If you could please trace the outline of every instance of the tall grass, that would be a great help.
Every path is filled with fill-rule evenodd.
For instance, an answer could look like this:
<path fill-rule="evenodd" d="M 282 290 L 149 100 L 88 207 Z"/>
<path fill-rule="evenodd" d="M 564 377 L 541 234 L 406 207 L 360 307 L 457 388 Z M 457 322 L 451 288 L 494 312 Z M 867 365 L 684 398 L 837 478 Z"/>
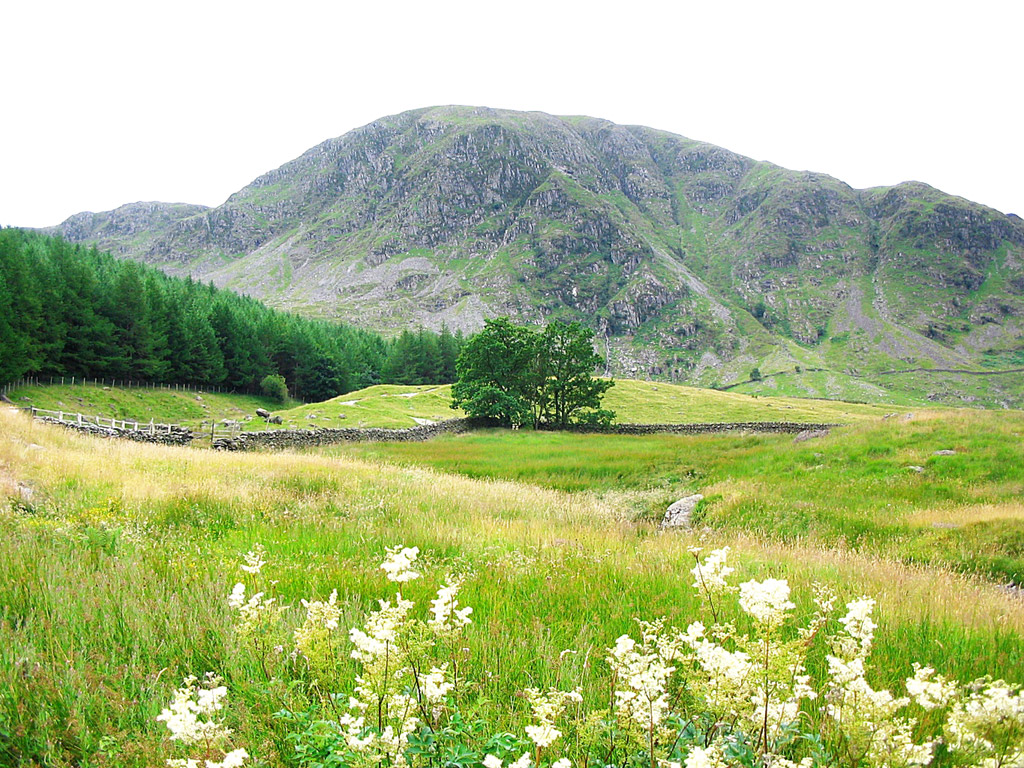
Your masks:
<path fill-rule="evenodd" d="M 464 637 L 464 663 L 475 669 L 477 710 L 507 728 L 522 728 L 525 704 L 517 693 L 528 686 L 584 684 L 584 696 L 597 701 L 608 681 L 600 656 L 638 618 L 666 617 L 677 624 L 692 620 L 700 610 L 690 587 L 690 544 L 732 545 L 741 577 L 787 577 L 802 596 L 816 580 L 833 584 L 845 599 L 871 593 L 879 598 L 878 682 L 890 683 L 908 674 L 913 660 L 962 679 L 986 673 L 1016 678 L 1024 664 L 1024 604 L 1012 594 L 983 582 L 926 567 L 903 564 L 841 546 L 825 549 L 804 541 L 770 542 L 734 529 L 693 533 L 660 532 L 614 493 L 574 492 L 499 479 L 474 479 L 422 467 L 402 467 L 346 457 L 290 453 L 238 455 L 97 440 L 0 412 L 0 483 L 13 498 L 0 516 L 0 765 L 150 766 L 162 763 L 167 747 L 155 717 L 185 675 L 213 670 L 225 676 L 233 697 L 228 721 L 241 743 L 268 765 L 287 765 L 291 748 L 274 710 L 307 706 L 302 690 L 264 679 L 257 665 L 234 645 L 226 597 L 237 580 L 238 556 L 259 541 L 268 549 L 266 576 L 289 608 L 286 622 L 301 622 L 300 600 L 340 591 L 344 626 L 356 626 L 382 592 L 378 564 L 386 547 L 404 543 L 421 547 L 425 579 L 403 586 L 403 593 L 424 606 L 447 572 L 466 575 L 460 601 L 475 608 L 474 622 Z M 805 598 L 797 607 L 801 616 L 814 609 Z"/>

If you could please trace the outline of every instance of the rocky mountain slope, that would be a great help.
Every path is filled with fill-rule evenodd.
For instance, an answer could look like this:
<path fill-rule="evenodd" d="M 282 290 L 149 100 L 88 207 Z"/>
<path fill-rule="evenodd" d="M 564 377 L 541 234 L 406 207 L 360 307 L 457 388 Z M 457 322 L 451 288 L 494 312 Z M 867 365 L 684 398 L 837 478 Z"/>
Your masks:
<path fill-rule="evenodd" d="M 321 144 L 253 182 L 216 208 L 139 202 L 104 214 L 78 214 L 55 229 L 65 236 L 262 298 L 272 305 L 392 331 L 412 325 L 476 329 L 485 317 L 506 314 L 529 323 L 556 317 L 582 319 L 596 329 L 615 375 L 657 377 L 719 387 L 745 381 L 756 366 L 765 378 L 742 386 L 750 390 L 867 399 L 915 399 L 1005 405 L 1024 404 L 1024 375 L 991 372 L 1024 367 L 1024 221 L 918 183 L 858 191 L 824 174 L 791 171 L 662 131 L 595 119 L 466 107 L 436 107 L 388 117 Z M 942 373 L 937 369 L 983 371 L 985 375 Z M 891 373 L 916 367 L 931 372 Z"/>

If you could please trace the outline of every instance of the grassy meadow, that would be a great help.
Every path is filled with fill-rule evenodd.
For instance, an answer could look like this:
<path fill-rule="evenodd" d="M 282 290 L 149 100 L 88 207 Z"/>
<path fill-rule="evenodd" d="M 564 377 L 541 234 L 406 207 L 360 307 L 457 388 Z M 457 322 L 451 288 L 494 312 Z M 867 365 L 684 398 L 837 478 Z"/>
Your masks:
<path fill-rule="evenodd" d="M 17 406 L 78 413 L 88 416 L 98 416 L 135 421 L 178 424 L 195 429 L 224 420 L 243 421 L 252 418 L 261 428 L 265 422 L 255 416 L 256 407 L 272 411 L 281 408 L 282 404 L 262 396 L 233 393 L 217 393 L 195 390 L 177 390 L 171 387 L 137 388 L 109 387 L 90 384 L 54 384 L 50 385 L 30 385 L 12 389 L 7 397 Z M 288 408 L 296 405 L 294 401 L 283 405 Z"/>
<path fill-rule="evenodd" d="M 303 623 L 302 598 L 323 600 L 337 588 L 341 631 L 359 626 L 378 598 L 395 594 L 378 567 L 388 546 L 419 546 L 423 578 L 400 586 L 423 614 L 446 573 L 465 577 L 460 602 L 474 608 L 473 621 L 451 654 L 471 713 L 520 734 L 530 712 L 522 688 L 579 685 L 587 703 L 605 700 L 609 683 L 604 649 L 635 628 L 634 620 L 662 617 L 680 626 L 706 614 L 691 587 L 692 546 L 732 546 L 738 579 L 788 578 L 799 617 L 810 616 L 812 583 L 830 584 L 843 602 L 867 594 L 877 599 L 873 683 L 895 687 L 919 661 L 960 680 L 988 674 L 1020 681 L 1024 667 L 1024 600 L 999 584 L 1021 559 L 1024 415 L 977 412 L 921 412 L 908 419 L 865 419 L 816 440 L 794 444 L 792 436 L 749 435 L 620 437 L 484 432 L 424 444 L 347 446 L 326 451 L 232 454 L 95 439 L 32 421 L 7 408 L 0 415 L 0 561 L 0 764 L 16 766 L 155 766 L 175 754 L 157 717 L 185 675 L 216 671 L 229 689 L 226 721 L 260 766 L 296 765 L 292 727 L 273 713 L 311 711 L 318 699 L 289 658 L 290 628 Z M 266 583 L 285 607 L 280 646 L 261 662 L 235 635 L 227 596 L 241 579 L 240 556 L 258 543 L 267 548 Z M 706 495 L 693 532 L 659 531 L 654 514 L 677 495 L 698 490 Z M 339 660 L 349 690 L 355 667 L 343 648 Z M 746 618 L 733 608 L 728 616 L 742 626 Z"/>
<path fill-rule="evenodd" d="M 822 400 L 812 400 L 784 397 L 761 397 L 676 385 L 635 380 L 618 380 L 604 397 L 603 407 L 615 411 L 615 423 L 707 423 L 765 421 L 788 421 L 810 423 L 849 423 L 879 417 L 892 412 L 906 412 L 906 408 Z M 464 416 L 463 411 L 451 409 L 451 385 L 428 386 L 378 385 L 320 403 L 304 405 L 280 412 L 286 426 L 346 426 L 404 428 L 427 422 Z"/>
<path fill-rule="evenodd" d="M 181 424 L 196 429 L 226 419 L 239 422 L 244 430 L 328 427 L 369 427 L 404 428 L 465 416 L 461 410 L 451 408 L 451 385 L 377 385 L 314 404 L 278 403 L 263 397 L 241 394 L 177 391 L 172 388 L 138 389 L 58 384 L 25 386 L 12 391 L 9 396 L 16 405 L 77 412 L 121 419 Z M 781 397 L 763 397 L 637 380 L 618 380 L 605 396 L 604 406 L 616 412 L 616 423 L 654 423 L 788 421 L 814 423 L 850 423 L 908 411 L 903 407 Z M 282 417 L 282 425 L 270 425 L 254 414 L 261 407 Z"/>

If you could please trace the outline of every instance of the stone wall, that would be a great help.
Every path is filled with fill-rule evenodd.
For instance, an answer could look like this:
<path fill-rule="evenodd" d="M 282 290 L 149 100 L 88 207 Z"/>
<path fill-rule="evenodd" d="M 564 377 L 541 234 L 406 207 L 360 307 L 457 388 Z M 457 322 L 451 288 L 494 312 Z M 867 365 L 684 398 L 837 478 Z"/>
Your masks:
<path fill-rule="evenodd" d="M 290 448 L 320 446 L 348 442 L 366 441 L 371 442 L 416 442 L 428 440 L 443 434 L 454 434 L 463 433 L 485 425 L 478 421 L 469 418 L 447 420 L 433 424 L 401 429 L 371 428 L 317 428 L 302 430 L 273 430 L 254 432 L 242 432 L 236 438 L 214 440 L 213 448 L 224 450 L 249 450 L 259 448 Z"/>
<path fill-rule="evenodd" d="M 613 424 L 608 426 L 594 425 L 571 425 L 563 431 L 582 433 L 620 434 L 644 435 L 651 434 L 695 434 L 718 433 L 737 431 L 761 433 L 798 433 L 810 430 L 824 430 L 841 425 L 831 424 L 783 422 L 731 422 L 727 423 L 642 424 Z"/>
<path fill-rule="evenodd" d="M 425 441 L 444 434 L 457 434 L 492 425 L 473 419 L 453 419 L 434 424 L 402 429 L 368 428 L 319 428 L 303 430 L 280 430 L 240 433 L 236 438 L 215 440 L 212 447 L 223 450 L 240 450 L 309 447 L 359 441 L 374 442 L 412 442 Z M 823 430 L 836 425 L 784 422 L 746 422 L 738 423 L 650 424 L 618 424 L 607 426 L 575 425 L 565 430 L 570 432 L 639 435 L 664 433 L 673 434 L 700 434 L 739 431 L 762 433 L 798 433 L 810 430 Z"/>
<path fill-rule="evenodd" d="M 159 431 L 151 433 L 147 428 L 138 430 L 109 427 L 86 422 L 81 423 L 64 421 L 51 417 L 36 415 L 36 419 L 43 422 L 54 424 L 70 429 L 104 437 L 114 437 L 141 442 L 169 445 L 187 445 L 194 439 L 192 431 L 184 427 L 172 426 L 168 432 L 165 427 Z"/>

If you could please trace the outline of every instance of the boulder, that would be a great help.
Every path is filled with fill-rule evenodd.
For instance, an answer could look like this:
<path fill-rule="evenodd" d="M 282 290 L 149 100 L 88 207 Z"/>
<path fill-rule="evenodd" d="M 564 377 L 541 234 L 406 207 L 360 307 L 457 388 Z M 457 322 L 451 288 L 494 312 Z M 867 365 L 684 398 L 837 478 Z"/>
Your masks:
<path fill-rule="evenodd" d="M 956 451 L 954 450 L 945 449 L 943 450 L 934 451 L 933 455 L 938 456 L 949 456 L 956 455 Z"/>
<path fill-rule="evenodd" d="M 798 433 L 794 438 L 793 442 L 797 443 L 813 439 L 827 437 L 830 433 L 830 429 L 820 429 L 816 430 L 804 430 Z"/>
<path fill-rule="evenodd" d="M 268 419 L 269 423 L 275 424 L 279 425 L 283 423 L 282 417 L 278 415 L 274 415 Z"/>
<path fill-rule="evenodd" d="M 701 494 L 696 494 L 682 498 L 678 500 L 668 507 L 661 525 L 662 528 L 681 527 L 690 527 L 692 515 L 698 504 L 705 497 Z"/>
<path fill-rule="evenodd" d="M 266 410 L 262 408 L 257 408 L 255 412 L 257 416 L 265 419 L 269 419 L 271 414 Z"/>

